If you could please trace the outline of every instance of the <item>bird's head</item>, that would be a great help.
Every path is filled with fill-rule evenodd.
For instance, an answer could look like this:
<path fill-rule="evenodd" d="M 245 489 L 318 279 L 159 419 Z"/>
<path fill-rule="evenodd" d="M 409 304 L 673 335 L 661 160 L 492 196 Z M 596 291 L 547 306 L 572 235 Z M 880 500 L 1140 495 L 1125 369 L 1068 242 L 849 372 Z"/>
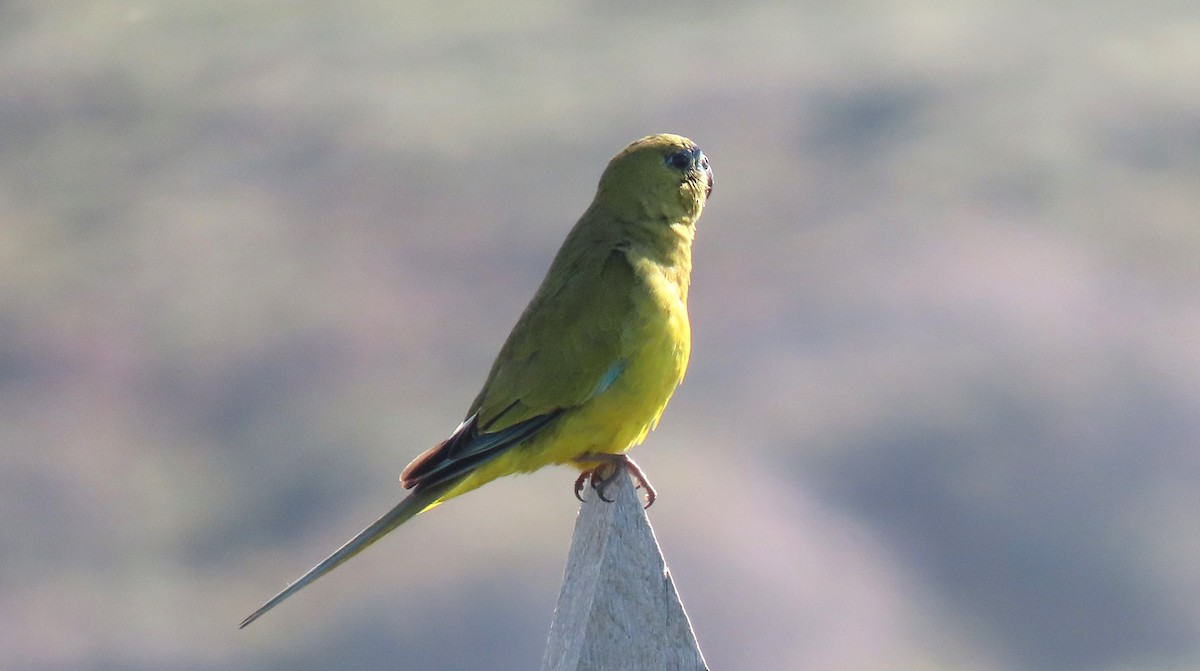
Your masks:
<path fill-rule="evenodd" d="M 633 143 L 612 159 L 601 177 L 596 200 L 620 215 L 633 219 L 666 220 L 671 223 L 691 224 L 699 217 L 713 185 L 713 175 L 707 158 L 695 143 L 685 137 L 669 134 L 659 134 L 643 138 Z"/>

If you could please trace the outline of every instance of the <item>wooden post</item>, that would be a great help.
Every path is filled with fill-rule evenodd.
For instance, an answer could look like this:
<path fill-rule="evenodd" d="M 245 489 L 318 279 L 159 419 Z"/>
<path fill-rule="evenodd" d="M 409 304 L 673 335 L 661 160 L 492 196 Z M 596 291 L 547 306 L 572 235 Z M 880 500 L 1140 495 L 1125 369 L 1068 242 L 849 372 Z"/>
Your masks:
<path fill-rule="evenodd" d="M 626 473 L 605 492 L 615 502 L 606 504 L 590 487 L 584 490 L 588 499 L 581 507 L 574 532 L 562 587 L 540 671 L 708 671 L 639 497 Z"/>

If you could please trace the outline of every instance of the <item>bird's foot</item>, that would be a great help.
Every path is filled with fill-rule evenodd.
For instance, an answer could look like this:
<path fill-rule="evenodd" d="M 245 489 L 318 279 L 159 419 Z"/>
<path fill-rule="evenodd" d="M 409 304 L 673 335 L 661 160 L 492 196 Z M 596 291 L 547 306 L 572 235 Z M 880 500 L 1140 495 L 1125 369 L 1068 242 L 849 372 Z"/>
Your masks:
<path fill-rule="evenodd" d="M 575 482 L 575 494 L 577 499 L 583 502 L 582 493 L 585 483 L 589 483 L 603 501 L 612 503 L 612 499 L 606 497 L 605 492 L 624 469 L 635 479 L 635 487 L 645 490 L 647 501 L 644 508 L 649 508 L 654 502 L 657 496 L 646 475 L 634 461 L 624 454 L 586 453 L 575 460 L 580 463 L 589 464 L 600 462 L 595 466 L 582 472 Z"/>

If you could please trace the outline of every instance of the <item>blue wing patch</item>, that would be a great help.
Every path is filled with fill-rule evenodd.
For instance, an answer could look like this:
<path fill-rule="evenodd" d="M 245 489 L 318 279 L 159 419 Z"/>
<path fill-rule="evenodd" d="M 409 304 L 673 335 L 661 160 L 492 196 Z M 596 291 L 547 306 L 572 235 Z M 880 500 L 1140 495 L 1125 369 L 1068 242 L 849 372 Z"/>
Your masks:
<path fill-rule="evenodd" d="M 593 397 L 598 396 L 610 388 L 623 373 L 627 367 L 628 362 L 624 359 L 618 359 L 606 372 L 591 395 Z"/>

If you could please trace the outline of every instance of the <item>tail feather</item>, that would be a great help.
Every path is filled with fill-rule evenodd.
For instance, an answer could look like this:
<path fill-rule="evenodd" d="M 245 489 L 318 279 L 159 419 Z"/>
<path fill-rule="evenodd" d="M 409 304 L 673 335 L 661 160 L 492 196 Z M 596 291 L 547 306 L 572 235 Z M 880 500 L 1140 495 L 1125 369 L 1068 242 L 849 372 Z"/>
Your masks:
<path fill-rule="evenodd" d="M 390 510 L 347 542 L 341 547 L 275 596 L 240 623 L 239 628 L 244 628 L 292 595 L 356 555 L 393 530 L 413 517 L 436 504 L 460 479 L 455 479 L 426 488 L 417 488 Z"/>

